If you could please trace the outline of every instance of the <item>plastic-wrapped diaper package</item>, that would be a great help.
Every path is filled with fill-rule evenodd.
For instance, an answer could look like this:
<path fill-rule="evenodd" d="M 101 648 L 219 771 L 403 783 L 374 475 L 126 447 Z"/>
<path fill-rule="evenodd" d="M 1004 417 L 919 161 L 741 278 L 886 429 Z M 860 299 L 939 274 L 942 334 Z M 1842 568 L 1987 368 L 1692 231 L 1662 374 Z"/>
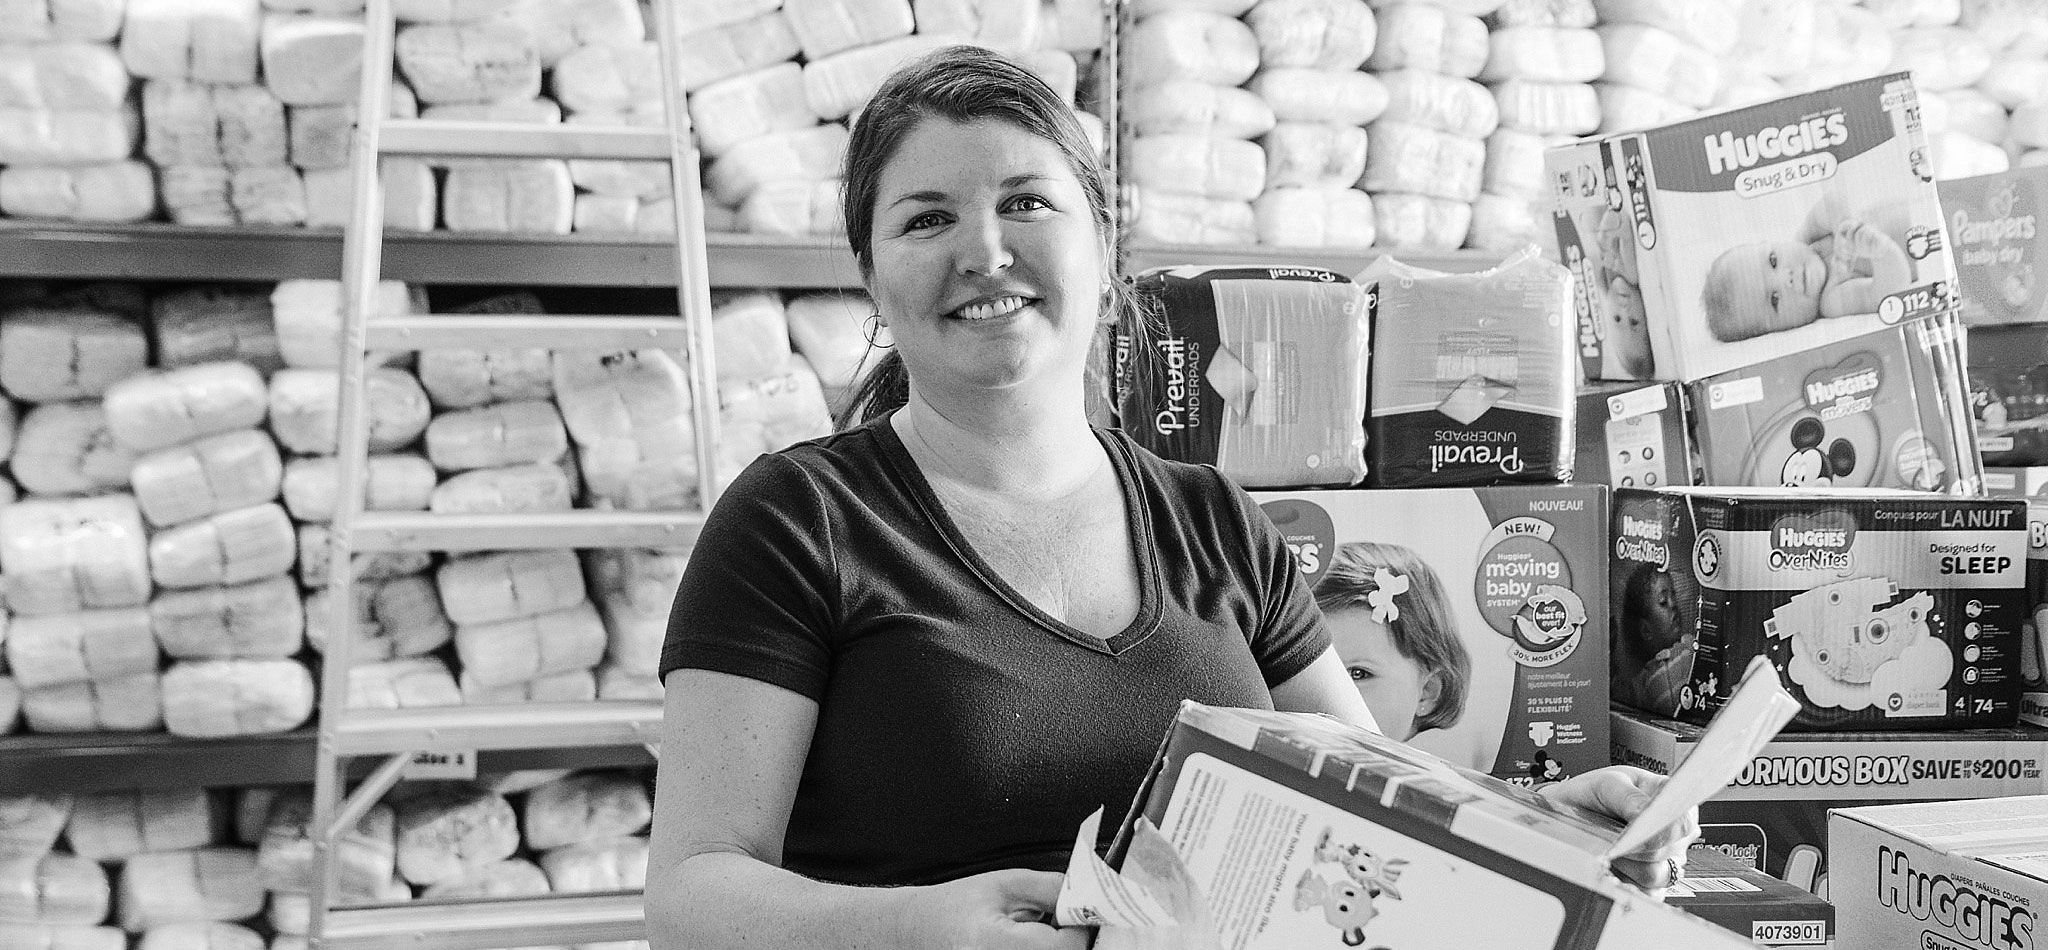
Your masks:
<path fill-rule="evenodd" d="M 554 462 L 568 451 L 568 435 L 555 404 L 547 399 L 497 403 L 440 414 L 427 425 L 425 437 L 426 456 L 438 468 L 448 472 L 536 462 Z"/>
<path fill-rule="evenodd" d="M 1171 9 L 1138 19 L 1123 41 L 1125 59 L 1121 66 L 1123 81 L 1135 88 L 1171 80 L 1192 80 L 1219 86 L 1242 86 L 1260 66 L 1259 44 L 1252 28 L 1231 16 L 1191 8 Z"/>
<path fill-rule="evenodd" d="M 461 682 L 486 687 L 517 683 L 592 668 L 602 659 L 608 636 L 595 606 L 584 601 L 560 610 L 492 622 L 458 625 L 455 634 L 456 651 L 462 666 Z"/>
<path fill-rule="evenodd" d="M 805 99 L 812 113 L 821 119 L 836 120 L 858 114 L 884 80 L 903 64 L 948 44 L 944 38 L 920 34 L 900 37 L 869 45 L 848 49 L 820 58 L 812 58 L 803 68 Z"/>
<path fill-rule="evenodd" d="M 554 849 L 542 855 L 540 861 L 556 894 L 626 889 L 639 890 L 645 886 L 647 852 L 647 838 L 623 837 Z"/>
<path fill-rule="evenodd" d="M 0 106 L 64 110 L 117 110 L 125 100 L 132 80 L 112 45 L 72 40 L 8 45 L 11 61 L 0 79 Z"/>
<path fill-rule="evenodd" d="M 101 0 L 43 0 L 10 6 L 0 11 L 0 40 L 39 42 L 55 40 L 77 40 L 108 42 L 115 39 L 121 27 L 126 4 Z"/>
<path fill-rule="evenodd" d="M 10 471 L 15 481 L 30 494 L 48 496 L 80 495 L 127 487 L 137 454 L 123 447 L 110 433 L 102 403 L 96 399 L 37 404 L 23 415 L 10 459 Z"/>
<path fill-rule="evenodd" d="M 199 587 L 220 584 L 237 584 L 289 571 L 297 556 L 293 526 L 281 506 L 272 502 L 215 514 L 157 532 L 149 541 L 148 551 L 152 578 L 163 587 Z"/>
<path fill-rule="evenodd" d="M 0 387 L 17 400 L 44 402 L 102 396 L 114 382 L 142 371 L 147 364 L 147 343 L 140 325 L 126 317 L 90 309 L 28 306 L 7 311 L 0 321 Z"/>
<path fill-rule="evenodd" d="M 252 430 L 264 421 L 267 411 L 267 389 L 261 374 L 253 367 L 237 361 L 223 361 L 129 376 L 108 388 L 105 401 L 109 430 L 126 448 L 145 453 L 220 433 Z"/>
<path fill-rule="evenodd" d="M 490 683 L 478 680 L 466 670 L 457 680 L 465 705 L 487 705 L 541 703 L 585 703 L 597 701 L 595 676 L 590 668 L 578 668 L 559 673 L 505 683 Z"/>
<path fill-rule="evenodd" d="M 534 788 L 526 794 L 522 824 L 525 846 L 538 851 L 635 834 L 647 827 L 652 815 L 652 799 L 642 781 L 624 773 L 597 771 L 575 774 Z"/>
<path fill-rule="evenodd" d="M 580 565 L 573 552 L 564 550 L 532 550 L 482 553 L 451 558 L 441 566 L 436 577 L 450 618 L 460 624 L 481 624 L 564 609 L 586 600 L 586 587 Z"/>
<path fill-rule="evenodd" d="M 298 589 L 289 576 L 282 574 L 242 584 L 164 591 L 151 600 L 148 611 L 150 625 L 165 653 L 176 659 L 280 659 L 296 655 L 304 643 L 305 617 Z"/>
<path fill-rule="evenodd" d="M 408 453 L 370 455 L 362 472 L 364 480 L 363 511 L 427 510 L 438 476 L 431 463 L 420 455 Z M 337 500 L 338 461 L 332 456 L 307 456 L 293 459 L 284 466 L 281 487 L 284 505 L 294 519 L 301 522 L 327 522 L 332 520 Z"/>
<path fill-rule="evenodd" d="M 22 714 L 30 729 L 40 732 L 152 731 L 163 728 L 159 674 L 152 672 L 103 680 L 70 683 L 22 692 Z"/>
<path fill-rule="evenodd" d="M 574 188 L 566 162 L 556 159 L 490 159 L 450 163 L 442 188 L 442 223 L 449 231 L 568 234 L 573 220 Z"/>
<path fill-rule="evenodd" d="M 231 360 L 246 363 L 265 375 L 283 366 L 269 295 L 229 285 L 196 285 L 167 290 L 151 297 L 149 327 L 159 366 L 177 367 Z"/>
<path fill-rule="evenodd" d="M 320 868 L 308 828 L 312 809 L 311 795 L 299 790 L 280 796 L 271 807 L 257 850 L 257 868 L 266 889 L 273 891 L 306 891 Z M 396 814 L 390 806 L 381 803 L 371 806 L 353 827 L 339 836 L 335 852 L 340 893 L 346 897 L 372 898 L 387 886 L 396 869 Z"/>
<path fill-rule="evenodd" d="M 478 899 L 527 897 L 545 895 L 551 891 L 546 875 L 536 864 L 521 858 L 509 858 L 470 869 L 460 877 L 440 882 L 425 889 L 422 896 L 427 899 Z"/>
<path fill-rule="evenodd" d="M 265 950 L 266 945 L 263 937 L 250 927 L 228 922 L 180 922 L 153 927 L 143 933 L 136 945 L 136 950 Z"/>
<path fill-rule="evenodd" d="M 66 925 L 97 925 L 108 916 L 111 896 L 106 873 L 96 862 L 62 851 L 42 855 L 0 860 L 0 920 L 22 923 L 40 923 Z"/>
<path fill-rule="evenodd" d="M 342 289 L 340 281 L 328 279 L 291 279 L 278 282 L 271 292 L 271 304 L 280 351 L 286 364 L 295 368 L 333 368 L 341 365 L 342 339 Z M 424 290 L 417 292 L 400 281 L 380 281 L 369 306 L 371 319 L 427 312 Z M 392 357 L 379 355 L 372 363 L 386 362 Z"/>
<path fill-rule="evenodd" d="M 607 353 L 593 351 L 557 352 L 555 363 L 555 390 L 561 418 L 575 444 L 586 492 L 585 506 L 629 510 L 658 510 L 684 507 L 695 497 L 698 477 L 691 394 L 677 359 L 660 349 Z"/>
<path fill-rule="evenodd" d="M 1316 268 L 1217 268 L 1165 268 L 1140 275 L 1136 289 L 1156 301 L 1166 321 L 1165 333 L 1142 348 L 1134 339 L 1119 342 L 1115 397 L 1122 425 L 1139 443 L 1166 458 L 1213 464 L 1246 487 L 1352 485 L 1363 477 L 1364 368 L 1368 346 L 1365 290 L 1339 275 Z"/>
<path fill-rule="evenodd" d="M 145 853 L 131 857 L 120 869 L 118 915 L 122 928 L 135 934 L 160 925 L 177 923 L 244 920 L 262 911 L 265 895 L 257 868 L 254 849 L 211 847 L 179 851 Z"/>
<path fill-rule="evenodd" d="M 117 927 L 45 924 L 0 923 L 0 945 L 19 947 L 23 950 L 126 950 L 128 936 Z"/>
<path fill-rule="evenodd" d="M 67 792 L 0 796 L 0 859 L 38 857 L 51 851 L 58 840 L 74 807 L 75 798 Z"/>
<path fill-rule="evenodd" d="M 65 829 L 66 839 L 75 855 L 99 862 L 119 862 L 139 853 L 204 847 L 215 843 L 215 823 L 206 790 L 198 788 L 119 791 L 78 796 Z"/>
<path fill-rule="evenodd" d="M 452 785 L 428 787 L 397 801 L 397 865 L 400 875 L 412 884 L 426 886 L 462 877 L 472 869 L 511 857 L 519 846 L 517 815 L 503 796 L 476 789 Z"/>
<path fill-rule="evenodd" d="M 66 166 L 11 166 L 0 170 L 0 212 L 10 217 L 118 223 L 141 221 L 153 215 L 156 205 L 155 177 L 150 166 L 140 161 L 124 160 L 108 163 Z"/>
<path fill-rule="evenodd" d="M 1285 247 L 1342 247 L 1363 248 L 1372 245 L 1376 238 L 1376 216 L 1371 195 L 1348 186 L 1323 184 L 1303 187 L 1291 186 L 1272 187 L 1252 203 L 1259 244 Z"/>
<path fill-rule="evenodd" d="M 1357 70 L 1328 70 L 1305 68 L 1278 67 L 1261 70 L 1246 86 L 1268 104 L 1279 121 L 1322 122 L 1346 125 L 1364 125 L 1379 117 L 1389 104 L 1388 90 L 1375 75 Z"/>
<path fill-rule="evenodd" d="M 459 705 L 463 702 L 455 678 L 441 658 L 425 656 L 355 663 L 349 670 L 348 706 L 359 709 L 386 709 L 419 708 Z"/>
<path fill-rule="evenodd" d="M 668 612 L 688 558 L 688 551 L 628 549 L 595 549 L 584 555 L 592 596 L 605 623 L 609 640 L 606 656 L 607 665 L 623 672 L 651 677 L 657 672 L 662 643 L 666 634 Z"/>
<path fill-rule="evenodd" d="M 1367 131 L 1371 138 L 1365 170 L 1358 184 L 1369 192 L 1415 193 L 1467 203 L 1479 197 L 1486 155 L 1484 140 L 1456 135 L 1421 126 L 1387 120 L 1374 123 Z"/>
<path fill-rule="evenodd" d="M 437 513 L 472 514 L 565 511 L 574 508 L 575 486 L 569 474 L 562 465 L 553 463 L 522 463 L 458 472 L 433 488 L 427 509 Z"/>
<path fill-rule="evenodd" d="M 1288 122 L 1276 125 L 1260 142 L 1265 154 L 1265 195 L 1277 189 L 1294 187 L 1348 188 L 1359 179 L 1367 165 L 1368 139 L 1366 130 L 1360 127 L 1321 123 Z"/>
<path fill-rule="evenodd" d="M 300 454 L 332 454 L 336 449 L 340 376 L 335 370 L 294 368 L 278 371 L 269 382 L 270 427 L 281 446 Z M 391 452 L 412 445 L 428 427 L 431 416 L 429 401 L 415 376 L 404 370 L 377 366 L 366 373 L 365 384 L 369 431 L 368 444 L 371 452 Z"/>
<path fill-rule="evenodd" d="M 15 615 L 61 614 L 100 608 L 139 607 L 145 603 L 151 591 L 142 518 L 132 495 L 109 495 L 74 499 L 28 499 L 0 507 L 0 574 L 4 574 L 9 611 Z"/>
<path fill-rule="evenodd" d="M 1415 70 L 1402 70 L 1380 74 L 1379 79 L 1388 91 L 1389 102 L 1380 120 L 1430 128 L 1468 138 L 1484 138 L 1495 132 L 1499 122 L 1498 106 L 1488 89 L 1474 81 Z"/>
<path fill-rule="evenodd" d="M 1371 413 L 1366 422 L 1369 481 L 1375 487 L 1456 487 L 1569 480 L 1573 456 L 1576 382 L 1571 371 L 1573 328 L 1569 322 L 1571 277 L 1562 266 L 1543 260 L 1532 245 L 1489 270 L 1473 274 L 1438 274 L 1381 258 L 1359 278 L 1377 283 L 1370 295 L 1375 346 L 1371 379 Z"/>
<path fill-rule="evenodd" d="M 357 632 L 354 656 L 367 661 L 420 656 L 451 641 L 454 628 L 442 608 L 439 592 L 432 578 L 421 573 L 389 577 L 373 577 L 351 586 L 351 597 Z M 333 594 L 331 588 L 319 588 L 308 593 L 305 603 L 308 642 L 317 650 L 325 651 Z M 372 570 L 364 572 L 374 575 L 380 572 Z"/>
<path fill-rule="evenodd" d="M 398 31 L 395 44 L 396 64 L 421 103 L 482 102 L 538 96 L 541 89 L 542 71 L 535 39 L 523 26 L 509 22 L 487 20 L 468 23 L 411 25 Z"/>
<path fill-rule="evenodd" d="M 1544 136 L 1567 136 L 1582 135 L 1597 130 L 1602 120 L 1600 101 L 1593 86 L 1582 83 L 1550 83 L 1522 80 L 1510 80 L 1492 86 L 1502 127 Z"/>
<path fill-rule="evenodd" d="M 121 57 L 135 76 L 153 79 L 184 79 L 212 83 L 254 83 L 258 76 L 258 50 L 261 10 L 258 0 L 127 0 L 120 42 Z"/>
<path fill-rule="evenodd" d="M 204 738 L 284 732 L 306 723 L 315 705 L 315 684 L 307 667 L 292 659 L 185 660 L 173 664 L 162 676 L 162 701 L 166 729 L 175 735 Z"/>
<path fill-rule="evenodd" d="M 59 614 L 14 617 L 5 645 L 8 663 L 18 685 L 31 690 L 73 683 L 108 680 L 156 672 L 160 659 L 148 612 L 140 608 L 107 608 Z"/>
<path fill-rule="evenodd" d="M 1373 196 L 1376 236 L 1376 244 L 1384 248 L 1439 251 L 1456 249 L 1464 245 L 1469 234 L 1472 217 L 1472 205 L 1465 201 L 1409 192 L 1381 192 Z"/>
<path fill-rule="evenodd" d="M 1131 235 L 1141 240 L 1164 244 L 1217 245 L 1245 245 L 1257 243 L 1257 228 L 1253 210 L 1249 202 L 1161 192 L 1137 186 L 1126 188 L 1131 212 Z"/>
<path fill-rule="evenodd" d="M 1491 52 L 1487 27 L 1478 17 L 1432 2 L 1404 2 L 1375 5 L 1379 37 L 1365 68 L 1378 72 L 1413 69 L 1463 78 L 1472 78 L 1480 74 Z"/>
<path fill-rule="evenodd" d="M 846 128 L 835 123 L 808 128 L 770 133 L 736 145 L 705 169 L 705 188 L 718 202 L 737 205 L 756 189 L 769 181 L 797 179 L 813 181 L 838 178 L 849 138 Z"/>
<path fill-rule="evenodd" d="M 1374 49 L 1378 34 L 1377 21 L 1365 0 L 1261 0 L 1242 17 L 1252 29 L 1259 43 L 1261 63 L 1266 66 L 1335 69 L 1358 69 Z"/>
<path fill-rule="evenodd" d="M 385 579 L 423 572 L 432 564 L 432 555 L 426 552 L 392 551 L 359 553 L 351 557 L 352 578 L 356 580 Z M 314 589 L 323 588 L 328 582 L 329 553 L 330 547 L 328 526 L 323 524 L 304 524 L 297 527 L 298 576 L 302 585 Z"/>
<path fill-rule="evenodd" d="M 1276 120 L 1271 106 L 1255 93 L 1233 86 L 1224 86 L 1193 79 L 1167 79 L 1126 92 L 1123 109 L 1132 129 L 1139 135 L 1174 133 L 1198 134 L 1230 138 L 1256 138 L 1272 129 Z"/>
<path fill-rule="evenodd" d="M 784 62 L 761 70 L 734 76 L 705 86 L 688 96 L 691 125 L 703 150 L 714 159 L 733 146 L 754 137 L 776 131 L 805 128 L 819 123 L 807 97 L 803 66 L 793 62 Z"/>
<path fill-rule="evenodd" d="M 1137 136 L 1129 141 L 1128 176 L 1131 183 L 1154 192 L 1184 194 L 1215 199 L 1249 201 L 1263 191 L 1267 175 L 1265 151 L 1257 144 L 1243 140 L 1183 134 Z"/>

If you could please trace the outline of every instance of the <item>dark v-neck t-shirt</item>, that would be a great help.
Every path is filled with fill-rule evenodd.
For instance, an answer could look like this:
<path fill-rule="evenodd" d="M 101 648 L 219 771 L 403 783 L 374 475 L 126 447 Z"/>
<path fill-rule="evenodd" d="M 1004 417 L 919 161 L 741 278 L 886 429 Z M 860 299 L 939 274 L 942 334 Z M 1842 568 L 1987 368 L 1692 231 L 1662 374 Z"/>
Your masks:
<path fill-rule="evenodd" d="M 660 668 L 722 671 L 780 686 L 817 701 L 820 712 L 786 833 L 783 866 L 818 879 L 855 884 L 927 884 L 1000 868 L 1064 869 L 1079 822 L 1098 806 L 1107 808 L 1103 841 L 1127 810 L 1180 701 L 1271 708 L 1269 688 L 1301 672 L 1330 645 L 1320 614 L 1275 528 L 1251 500 L 1213 468 L 1163 461 L 1114 430 L 1098 429 L 1122 489 L 1142 600 L 1132 624 L 1106 640 L 1075 630 L 1034 607 L 972 551 L 884 416 L 868 424 L 757 459 L 728 488 L 708 518 L 679 587 Z"/>

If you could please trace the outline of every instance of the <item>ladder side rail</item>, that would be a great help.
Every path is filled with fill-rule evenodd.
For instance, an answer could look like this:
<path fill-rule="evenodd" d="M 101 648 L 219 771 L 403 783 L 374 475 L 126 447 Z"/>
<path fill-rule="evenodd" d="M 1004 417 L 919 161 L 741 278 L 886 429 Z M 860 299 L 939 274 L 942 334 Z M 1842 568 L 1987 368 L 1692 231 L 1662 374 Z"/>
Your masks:
<path fill-rule="evenodd" d="M 348 685 L 356 628 L 350 531 L 363 504 L 368 432 L 365 391 L 367 318 L 380 276 L 384 221 L 379 132 L 389 106 L 394 64 L 396 22 L 391 0 L 368 0 L 356 122 L 351 137 L 351 216 L 343 238 L 343 303 L 336 442 L 337 492 L 328 540 L 328 641 L 324 648 L 313 807 L 308 832 L 314 846 L 316 874 L 310 883 L 308 935 L 312 947 L 319 948 L 330 902 L 338 891 L 339 866 L 337 848 L 340 837 L 334 821 L 345 778 L 344 763 L 339 760 L 339 733 L 348 703 Z"/>
<path fill-rule="evenodd" d="M 691 392 L 700 509 L 708 513 L 716 497 L 720 479 L 718 470 L 719 400 L 711 323 L 710 281 L 698 150 L 691 146 L 686 97 L 681 85 L 679 31 L 674 0 L 653 0 L 651 7 L 654 16 L 667 130 L 671 144 L 670 170 L 678 268 L 677 279 L 678 312 L 690 325 L 686 373 Z"/>

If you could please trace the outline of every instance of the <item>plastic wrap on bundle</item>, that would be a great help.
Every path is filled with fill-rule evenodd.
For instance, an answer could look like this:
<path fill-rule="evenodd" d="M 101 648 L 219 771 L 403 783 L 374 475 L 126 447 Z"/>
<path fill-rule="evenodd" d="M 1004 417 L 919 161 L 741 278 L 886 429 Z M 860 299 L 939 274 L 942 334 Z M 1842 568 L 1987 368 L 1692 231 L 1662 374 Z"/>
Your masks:
<path fill-rule="evenodd" d="M 1339 274 L 1312 267 L 1189 267 L 1153 270 L 1138 277 L 1137 289 L 1155 303 L 1164 318 L 1163 336 L 1142 341 L 1119 335 L 1114 386 L 1123 428 L 1139 443 L 1168 459 L 1214 464 L 1245 488 L 1356 484 L 1364 475 L 1362 418 L 1368 341 L 1364 290 Z"/>
<path fill-rule="evenodd" d="M 1360 278 L 1377 282 L 1369 295 L 1377 347 L 1371 383 L 1371 411 L 1365 424 L 1371 484 L 1376 487 L 1460 487 L 1568 480 L 1572 469 L 1577 375 L 1569 310 L 1572 278 L 1562 266 L 1543 260 L 1532 244 L 1491 270 L 1470 274 L 1440 274 L 1382 258 Z"/>

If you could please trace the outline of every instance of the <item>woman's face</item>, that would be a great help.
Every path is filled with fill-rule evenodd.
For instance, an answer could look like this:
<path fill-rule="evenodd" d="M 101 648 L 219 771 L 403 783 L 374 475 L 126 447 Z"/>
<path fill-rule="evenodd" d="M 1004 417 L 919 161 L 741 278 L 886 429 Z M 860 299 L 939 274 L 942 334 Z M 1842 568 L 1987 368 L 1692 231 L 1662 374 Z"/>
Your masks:
<path fill-rule="evenodd" d="M 1058 146 L 1003 120 L 926 119 L 912 129 L 881 173 L 873 229 L 871 293 L 920 392 L 964 394 L 1043 383 L 1077 385 L 1098 318 L 1105 271 L 1103 250 L 1085 192 Z"/>
<path fill-rule="evenodd" d="M 1373 618 L 1368 608 L 1345 608 L 1325 614 L 1335 649 L 1385 735 L 1405 741 L 1415 736 L 1417 716 L 1434 707 L 1441 687 L 1438 676 L 1400 653 L 1387 627 Z"/>

